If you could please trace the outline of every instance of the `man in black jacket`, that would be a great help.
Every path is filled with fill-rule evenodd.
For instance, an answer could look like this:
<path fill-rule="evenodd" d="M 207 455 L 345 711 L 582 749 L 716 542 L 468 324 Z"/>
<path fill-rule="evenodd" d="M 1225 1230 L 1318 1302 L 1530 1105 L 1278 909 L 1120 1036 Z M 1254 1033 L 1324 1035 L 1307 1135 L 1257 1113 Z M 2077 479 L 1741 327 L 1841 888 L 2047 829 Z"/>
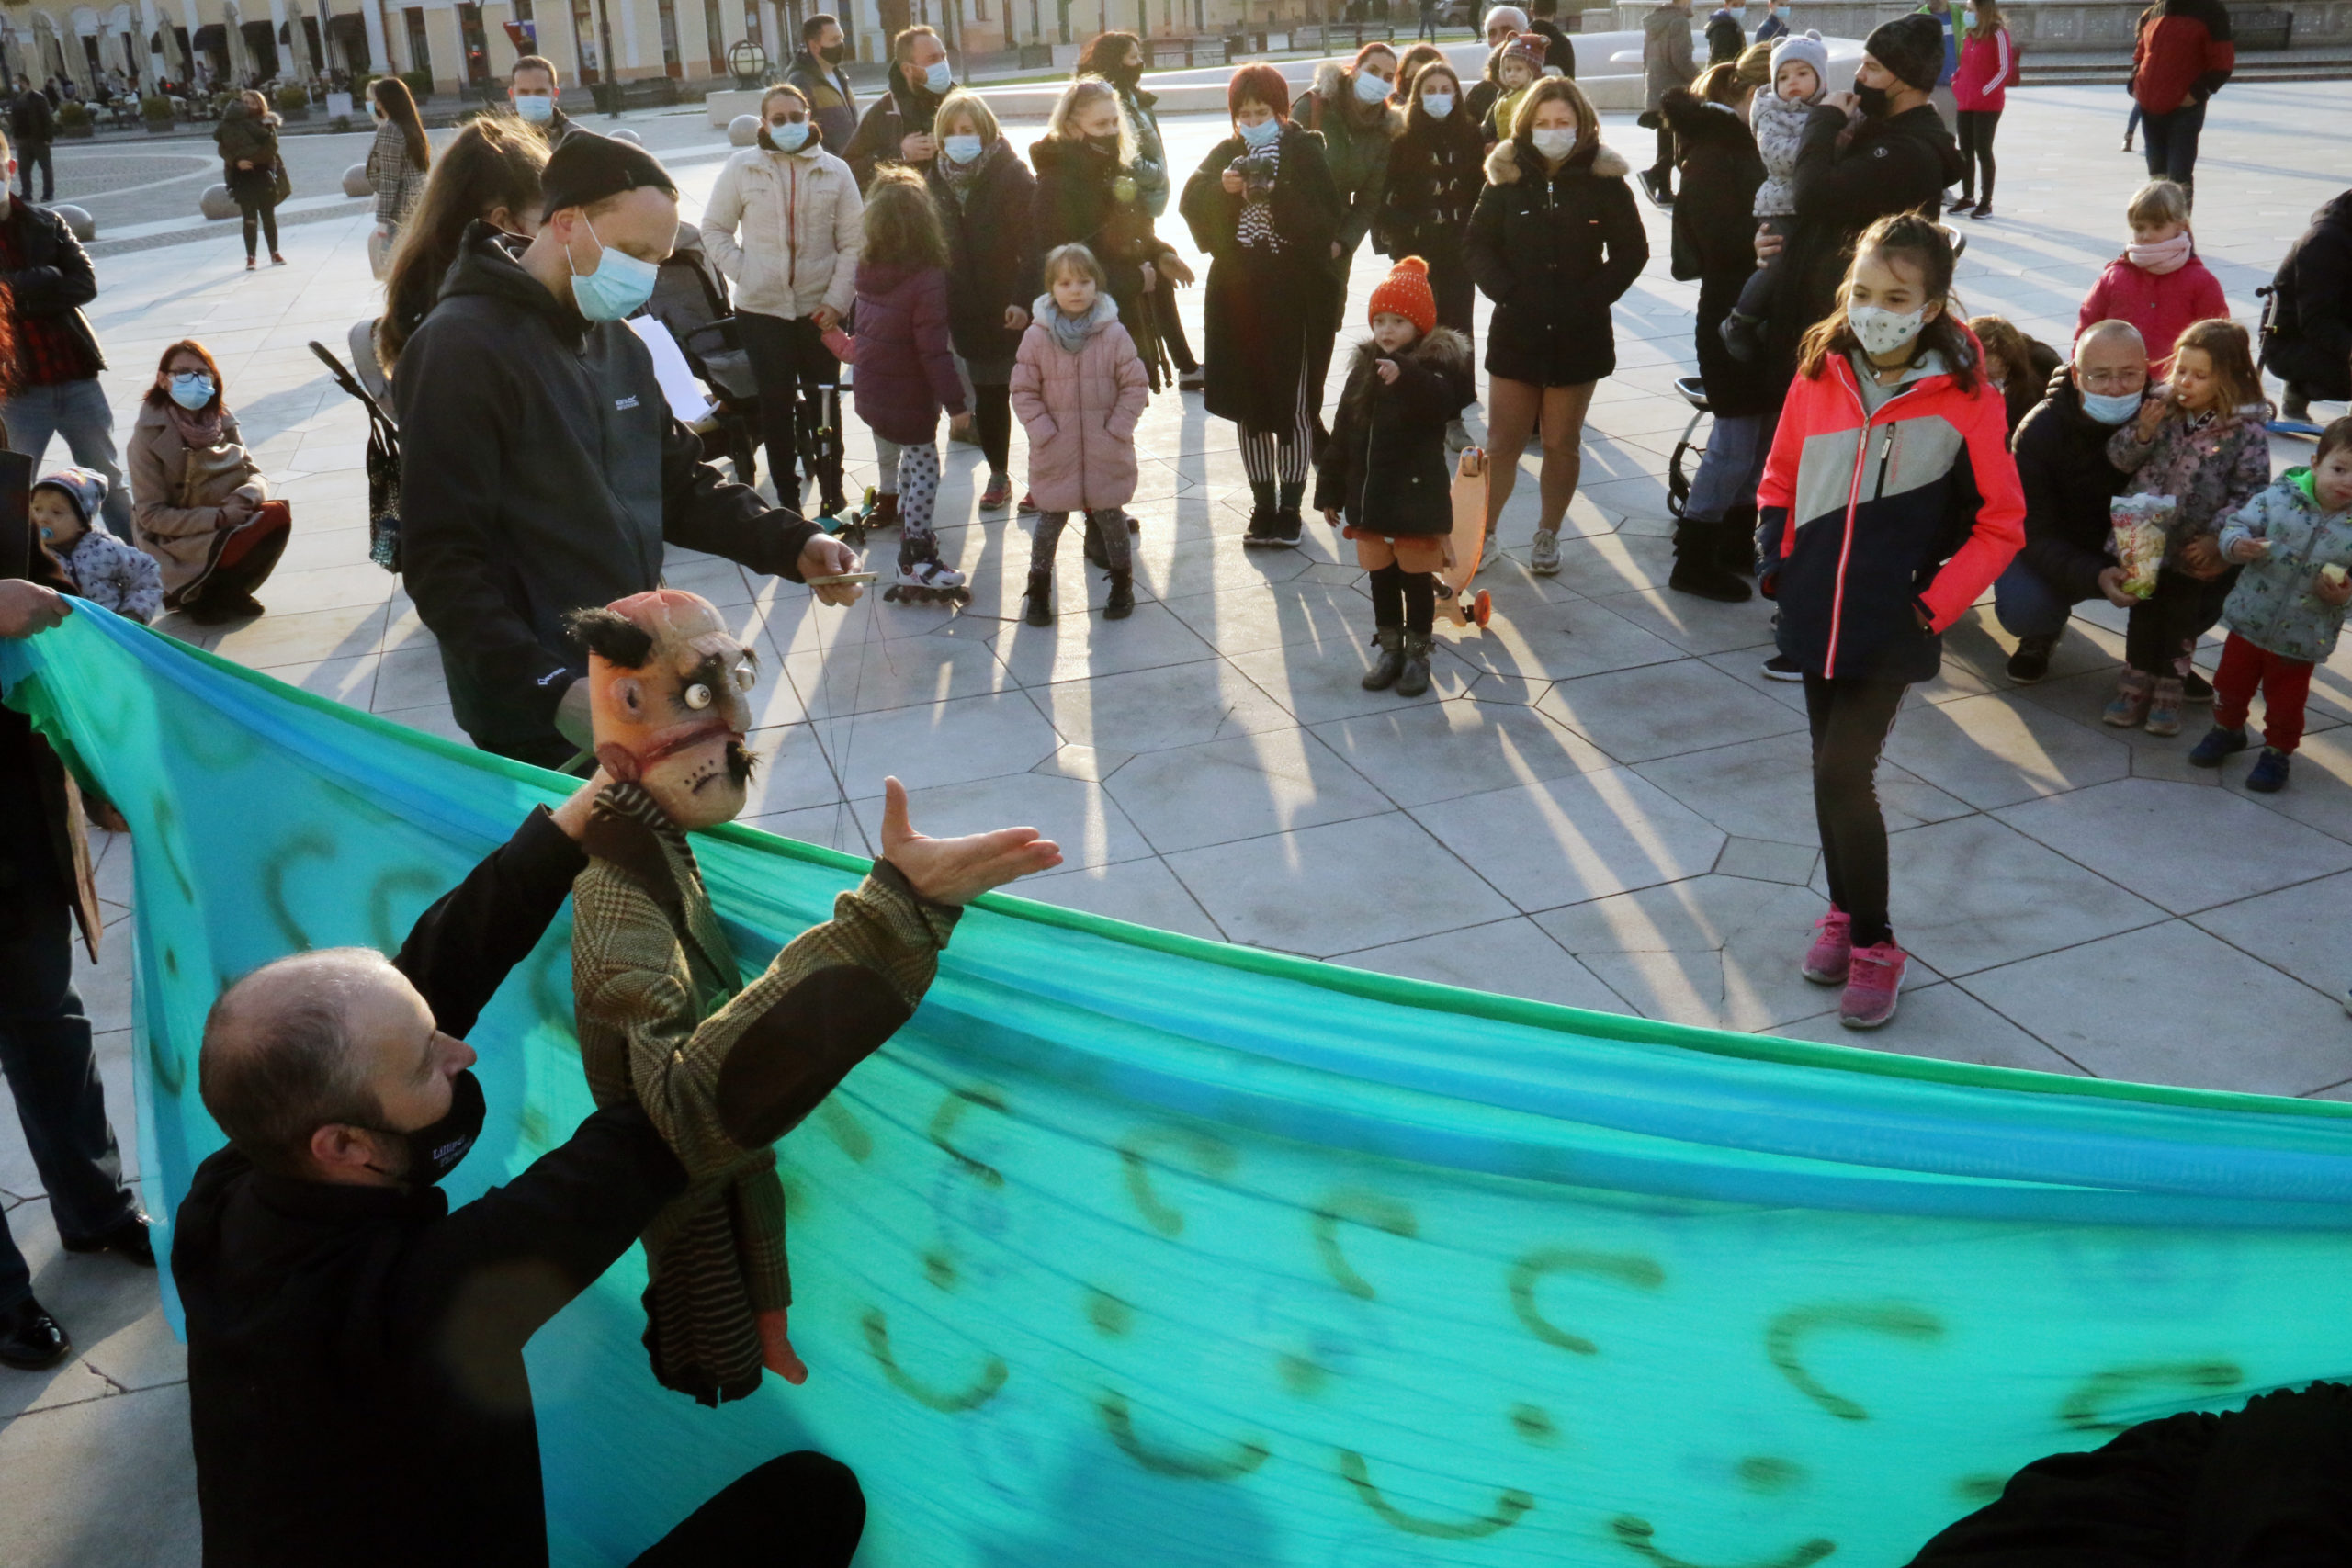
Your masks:
<path fill-rule="evenodd" d="M 567 637 L 563 616 L 660 586 L 666 543 L 725 557 L 763 573 L 799 581 L 855 570 L 855 553 L 787 509 L 768 507 L 755 490 L 722 479 L 665 404 L 647 349 L 621 321 L 649 297 L 659 262 L 670 255 L 677 225 L 677 191 L 658 162 L 640 148 L 574 129 L 547 164 L 543 228 L 517 255 L 488 224 L 472 224 L 438 302 L 405 346 L 395 388 L 402 445 L 402 560 L 407 588 L 438 644 L 456 718 L 481 748 L 555 768 L 584 750 L 588 731 L 584 655 Z M 855 588 L 826 584 L 816 592 L 830 604 L 853 603 Z"/>
<path fill-rule="evenodd" d="M 54 175 L 51 152 L 54 135 L 53 110 L 47 97 L 32 86 L 28 77 L 20 73 L 17 79 L 17 93 L 10 105 L 8 132 L 18 152 L 23 180 L 23 200 L 32 201 L 32 171 L 38 164 L 42 177 L 42 202 L 54 200 Z"/>
<path fill-rule="evenodd" d="M 948 52 L 936 32 L 927 25 L 916 25 L 901 30 L 892 40 L 887 92 L 866 111 L 842 157 L 848 162 L 862 191 L 870 186 L 877 166 L 900 162 L 924 173 L 938 152 L 933 131 L 939 105 L 955 87 Z"/>
<path fill-rule="evenodd" d="M 509 972 L 535 948 L 581 873 L 601 774 L 552 814 L 542 808 L 418 920 L 394 961 L 365 949 L 316 950 L 266 965 L 231 986 L 208 1016 L 198 1066 L 201 1097 L 231 1143 L 201 1162 L 175 1214 L 171 1265 L 187 1316 L 191 1423 L 207 1562 L 246 1568 L 410 1568 L 423 1562 L 535 1568 L 548 1562 L 540 1464 L 524 1345 L 624 1252 L 688 1177 L 639 1104 L 602 1109 L 516 1178 L 453 1210 L 437 1183 L 469 1150 L 486 1114 L 466 1034 Z M 768 1461 L 725 1489 L 637 1561 L 639 1568 L 757 1562 L 842 1568 L 856 1548 L 865 1508 L 854 1475 L 835 1461 L 806 1451 Z M 780 1001 L 775 1027 L 753 1026 L 717 1067 L 716 1096 L 729 1126 L 789 1127 L 895 1025 L 853 992 L 873 977 L 830 968 Z M 945 840 L 915 834 L 893 780 L 872 886 L 948 909 L 1059 858 L 1055 846 L 1025 828 Z"/>
<path fill-rule="evenodd" d="M 856 96 L 841 64 L 845 52 L 844 33 L 836 17 L 821 13 L 810 16 L 802 25 L 802 48 L 785 74 L 785 81 L 806 97 L 826 151 L 844 158 L 858 126 Z"/>
<path fill-rule="evenodd" d="M 2292 243 L 2274 279 L 2270 319 L 2264 336 L 2264 367 L 2286 383 L 2281 417 L 2299 423 L 2310 422 L 2310 400 L 2342 400 L 2352 399 L 2352 190 L 2332 199 L 2314 214 L 2312 226 Z"/>
<path fill-rule="evenodd" d="M 2075 604 L 2099 596 L 2124 609 L 2137 603 L 2122 587 L 2123 571 L 2109 554 L 2110 504 L 2129 479 L 2106 459 L 2106 445 L 2120 425 L 2136 416 L 2148 379 L 2148 355 L 2139 332 L 2127 321 L 2097 322 L 2077 339 L 2074 363 L 2054 374 L 2045 399 L 2028 414 L 2014 436 L 2013 449 L 2026 500 L 2026 544 L 1995 583 L 1996 618 L 2020 643 L 2007 666 L 2011 678 L 2026 684 L 2042 679 Z"/>

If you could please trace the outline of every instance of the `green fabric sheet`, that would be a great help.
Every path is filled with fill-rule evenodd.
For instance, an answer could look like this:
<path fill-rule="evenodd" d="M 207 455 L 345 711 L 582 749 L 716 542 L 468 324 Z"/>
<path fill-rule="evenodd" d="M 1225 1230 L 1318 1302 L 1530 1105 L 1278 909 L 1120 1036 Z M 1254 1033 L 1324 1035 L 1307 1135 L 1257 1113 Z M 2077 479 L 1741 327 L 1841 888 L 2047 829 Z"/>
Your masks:
<path fill-rule="evenodd" d="M 873 1509 L 861 1562 L 901 1568 L 1376 1568 L 1897 1563 L 2039 1454 L 2097 1445 L 2132 1422 L 2352 1371 L 2352 1107 L 2085 1081 L 1668 1026 L 1400 981 L 995 897 L 963 921 L 926 1005 L 779 1152 L 792 1213 L 795 1340 L 813 1376 L 714 1412 L 654 1384 L 639 1344 L 642 1262 L 634 1251 L 537 1339 L 530 1352 L 558 1563 L 622 1563 L 728 1480 L 776 1451 L 815 1445 L 856 1467 Z M 200 1021 L 223 980 L 308 944 L 397 944 L 412 919 L 565 782 L 347 710 L 84 606 L 59 630 L 0 650 L 0 674 L 134 829 L 138 1122 L 148 1201 L 165 1224 L 197 1162 L 221 1143 L 195 1090 Z M 559 921 L 472 1032 L 491 1111 L 484 1139 L 447 1184 L 462 1201 L 556 1145 L 591 1110 L 571 1030 L 568 921 Z M 736 950 L 756 967 L 861 873 L 852 858 L 732 828 L 697 844 Z"/>

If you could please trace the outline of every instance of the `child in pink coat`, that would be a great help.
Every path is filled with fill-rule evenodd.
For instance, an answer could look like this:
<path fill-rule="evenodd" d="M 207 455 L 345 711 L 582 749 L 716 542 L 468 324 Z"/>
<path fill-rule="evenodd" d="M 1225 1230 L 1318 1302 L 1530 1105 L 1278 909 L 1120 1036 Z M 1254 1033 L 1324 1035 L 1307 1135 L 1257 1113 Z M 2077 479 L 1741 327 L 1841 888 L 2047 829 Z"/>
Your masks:
<path fill-rule="evenodd" d="M 2230 315 L 2222 284 L 2195 254 L 2187 193 L 2172 181 L 2157 180 L 2144 186 L 2133 196 L 2126 212 L 2134 238 L 2123 255 L 2109 265 L 2085 300 L 2078 318 L 2077 337 L 2094 324 L 2110 319 L 2127 321 L 2138 330 L 2151 355 L 2150 381 L 2160 381 L 2170 373 L 2173 346 L 2192 323 Z"/>
<path fill-rule="evenodd" d="M 1050 251 L 1042 268 L 1047 293 L 1036 299 L 1011 375 L 1011 404 L 1029 440 L 1029 489 L 1039 508 L 1026 594 L 1025 622 L 1034 626 L 1050 626 L 1052 567 L 1057 543 L 1071 511 L 1087 512 L 1107 555 L 1111 592 L 1104 609 L 1105 619 L 1125 618 L 1133 605 L 1130 538 L 1121 508 L 1134 495 L 1139 472 L 1132 437 L 1148 400 L 1148 375 L 1112 299 L 1104 269 L 1087 246 L 1071 243 Z"/>

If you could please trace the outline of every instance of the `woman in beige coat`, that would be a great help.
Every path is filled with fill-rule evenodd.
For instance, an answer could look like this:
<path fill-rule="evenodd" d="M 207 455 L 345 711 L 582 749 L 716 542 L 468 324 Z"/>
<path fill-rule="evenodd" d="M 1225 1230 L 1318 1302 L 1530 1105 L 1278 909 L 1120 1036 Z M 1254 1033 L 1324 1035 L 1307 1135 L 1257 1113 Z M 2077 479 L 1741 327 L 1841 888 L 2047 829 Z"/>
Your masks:
<path fill-rule="evenodd" d="M 762 101 L 757 146 L 734 153 L 722 169 L 702 217 L 704 246 L 735 288 L 735 321 L 757 386 L 764 442 L 779 503 L 798 507 L 801 483 L 796 477 L 796 403 L 804 392 L 831 416 L 821 422 L 838 432 L 839 361 L 822 345 L 821 333 L 842 325 L 855 299 L 855 277 L 862 242 L 862 198 L 849 165 L 822 147 L 807 101 L 797 88 L 784 84 L 771 88 Z M 819 485 L 822 513 L 840 516 L 845 510 L 839 434 L 799 458 Z"/>
<path fill-rule="evenodd" d="M 202 344 L 188 339 L 166 348 L 129 439 L 128 464 L 133 501 L 134 543 L 158 563 L 164 586 L 164 604 L 205 624 L 264 613 L 252 593 L 266 580 L 284 550 L 289 523 L 285 506 L 268 504 L 266 481 L 243 445 L 235 419 L 224 407 L 224 388 L 217 365 Z"/>

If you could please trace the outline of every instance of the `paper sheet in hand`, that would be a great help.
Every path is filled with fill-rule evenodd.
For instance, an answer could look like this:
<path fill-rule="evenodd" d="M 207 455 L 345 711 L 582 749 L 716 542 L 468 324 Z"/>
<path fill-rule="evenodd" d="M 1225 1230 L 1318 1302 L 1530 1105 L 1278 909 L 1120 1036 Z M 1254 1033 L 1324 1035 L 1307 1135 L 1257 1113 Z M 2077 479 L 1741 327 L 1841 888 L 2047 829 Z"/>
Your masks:
<path fill-rule="evenodd" d="M 651 354 L 659 386 L 674 417 L 690 424 L 705 417 L 712 409 L 682 351 L 666 325 L 652 318 L 640 316 L 628 319 L 626 323 L 641 340 Z"/>

